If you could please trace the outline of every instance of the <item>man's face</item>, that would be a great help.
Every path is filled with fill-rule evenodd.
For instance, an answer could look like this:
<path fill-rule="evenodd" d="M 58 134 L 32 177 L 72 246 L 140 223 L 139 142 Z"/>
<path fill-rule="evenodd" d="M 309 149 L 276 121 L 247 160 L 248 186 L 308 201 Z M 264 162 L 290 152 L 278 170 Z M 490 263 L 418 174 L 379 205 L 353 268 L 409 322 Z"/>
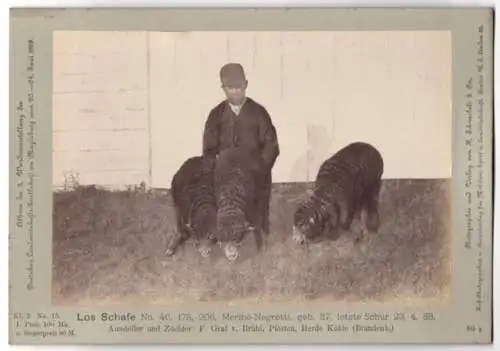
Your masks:
<path fill-rule="evenodd" d="M 247 86 L 247 82 L 246 81 L 239 83 L 238 83 L 223 81 L 222 83 L 222 87 L 225 93 L 227 98 L 231 104 L 238 105 L 239 105 L 244 101 Z"/>

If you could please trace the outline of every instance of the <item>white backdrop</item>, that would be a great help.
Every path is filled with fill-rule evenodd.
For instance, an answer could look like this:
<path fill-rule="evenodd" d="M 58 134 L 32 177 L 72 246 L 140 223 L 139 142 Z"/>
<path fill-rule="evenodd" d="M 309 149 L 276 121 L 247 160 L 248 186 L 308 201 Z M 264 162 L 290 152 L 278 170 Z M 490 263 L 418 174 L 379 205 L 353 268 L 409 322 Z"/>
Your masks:
<path fill-rule="evenodd" d="M 383 154 L 385 161 L 384 178 L 438 178 L 451 176 L 451 38 L 448 32 L 371 32 L 353 31 L 349 32 L 191 32 L 173 33 L 143 32 L 55 32 L 54 37 L 54 90 L 53 111 L 54 185 L 60 186 L 69 173 L 76 173 L 80 183 L 116 187 L 144 182 L 154 187 L 169 187 L 172 176 L 185 159 L 201 152 L 203 126 L 211 108 L 223 99 L 218 74 L 221 66 L 230 61 L 243 63 L 249 82 L 248 95 L 267 108 L 277 129 L 281 152 L 273 171 L 274 182 L 284 182 L 313 180 L 320 163 L 341 147 L 356 139 L 373 143 Z"/>

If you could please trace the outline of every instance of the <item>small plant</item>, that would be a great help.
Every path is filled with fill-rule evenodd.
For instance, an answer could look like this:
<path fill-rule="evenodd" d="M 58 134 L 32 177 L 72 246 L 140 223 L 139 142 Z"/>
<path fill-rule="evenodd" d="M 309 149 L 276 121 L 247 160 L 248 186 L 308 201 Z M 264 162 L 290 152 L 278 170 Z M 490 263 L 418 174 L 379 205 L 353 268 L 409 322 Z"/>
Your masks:
<path fill-rule="evenodd" d="M 132 193 L 145 193 L 148 191 L 148 187 L 147 187 L 145 182 L 143 181 L 139 184 L 127 185 L 126 187 L 126 191 Z"/>
<path fill-rule="evenodd" d="M 63 185 L 64 191 L 72 191 L 79 187 L 79 173 L 75 171 L 71 170 L 64 172 L 63 173 L 64 181 Z"/>

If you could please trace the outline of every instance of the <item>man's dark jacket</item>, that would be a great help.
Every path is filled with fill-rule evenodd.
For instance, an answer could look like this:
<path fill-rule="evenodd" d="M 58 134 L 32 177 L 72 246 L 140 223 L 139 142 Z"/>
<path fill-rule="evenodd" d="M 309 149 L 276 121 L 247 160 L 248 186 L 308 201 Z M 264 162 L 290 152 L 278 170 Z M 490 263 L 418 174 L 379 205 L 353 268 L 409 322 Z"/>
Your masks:
<path fill-rule="evenodd" d="M 210 112 L 206 122 L 203 137 L 203 155 L 215 156 L 225 149 L 237 146 L 247 147 L 258 152 L 261 156 L 264 163 L 267 167 L 267 171 L 270 172 L 280 152 L 278 143 L 276 130 L 266 109 L 251 98 L 247 98 L 238 116 L 234 113 L 226 100 L 220 103 L 215 107 Z"/>

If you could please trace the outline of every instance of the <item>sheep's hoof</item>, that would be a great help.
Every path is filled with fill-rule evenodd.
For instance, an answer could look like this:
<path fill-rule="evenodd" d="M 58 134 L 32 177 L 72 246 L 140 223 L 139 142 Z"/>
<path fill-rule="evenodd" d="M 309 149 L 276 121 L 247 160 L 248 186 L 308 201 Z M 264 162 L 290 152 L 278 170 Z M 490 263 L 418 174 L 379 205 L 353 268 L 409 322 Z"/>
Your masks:
<path fill-rule="evenodd" d="M 174 249 L 168 249 L 165 251 L 165 255 L 168 256 L 172 256 L 174 253 L 175 252 Z"/>
<path fill-rule="evenodd" d="M 230 261 L 233 261 L 237 259 L 239 255 L 238 251 L 236 247 L 236 246 L 228 244 L 229 245 L 226 245 L 224 249 L 226 258 Z"/>
<path fill-rule="evenodd" d="M 203 258 L 207 258 L 210 257 L 211 250 L 210 247 L 203 246 L 198 249 L 198 250 L 200 254 Z"/>

